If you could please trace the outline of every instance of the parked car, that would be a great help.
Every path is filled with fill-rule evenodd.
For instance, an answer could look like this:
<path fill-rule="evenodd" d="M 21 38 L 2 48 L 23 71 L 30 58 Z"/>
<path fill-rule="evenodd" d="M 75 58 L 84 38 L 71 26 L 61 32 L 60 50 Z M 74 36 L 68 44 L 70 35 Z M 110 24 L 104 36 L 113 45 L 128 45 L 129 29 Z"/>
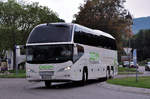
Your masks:
<path fill-rule="evenodd" d="M 150 71 L 150 62 L 148 62 L 145 67 L 145 71 Z"/>
<path fill-rule="evenodd" d="M 129 67 L 129 61 L 123 61 L 123 67 Z"/>
<path fill-rule="evenodd" d="M 138 65 L 137 63 L 135 67 L 133 60 L 131 63 L 130 61 L 130 68 L 136 68 L 137 67 L 138 69 Z"/>

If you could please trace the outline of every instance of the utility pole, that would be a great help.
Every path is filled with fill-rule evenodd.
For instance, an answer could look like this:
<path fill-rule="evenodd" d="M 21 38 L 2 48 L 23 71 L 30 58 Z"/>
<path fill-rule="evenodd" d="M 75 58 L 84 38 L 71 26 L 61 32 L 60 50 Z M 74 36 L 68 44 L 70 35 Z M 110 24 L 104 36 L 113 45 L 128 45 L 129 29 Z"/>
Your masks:
<path fill-rule="evenodd" d="M 131 56 L 130 44 L 130 37 L 129 40 L 129 49 L 128 47 L 129 51 L 129 68 L 130 68 Z"/>
<path fill-rule="evenodd" d="M 17 69 L 16 68 L 16 34 L 14 30 L 13 30 L 12 34 L 13 40 L 13 70 Z M 13 27 L 12 29 L 14 29 Z"/>

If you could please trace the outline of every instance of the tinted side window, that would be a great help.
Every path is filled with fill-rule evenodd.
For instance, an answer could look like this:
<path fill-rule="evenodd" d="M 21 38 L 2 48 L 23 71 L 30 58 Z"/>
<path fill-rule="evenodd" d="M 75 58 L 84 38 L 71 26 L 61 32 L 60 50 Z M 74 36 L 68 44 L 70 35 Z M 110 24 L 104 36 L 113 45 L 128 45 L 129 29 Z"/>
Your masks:
<path fill-rule="evenodd" d="M 112 39 L 111 43 L 112 45 L 111 44 L 112 50 L 117 50 L 116 41 Z"/>
<path fill-rule="evenodd" d="M 98 47 L 106 48 L 104 47 L 106 47 L 106 42 L 107 44 L 105 37 L 103 36 L 99 36 L 98 43 Z"/>
<path fill-rule="evenodd" d="M 74 37 L 74 42 L 77 43 L 88 45 L 93 46 L 98 46 L 98 36 L 94 35 L 92 35 L 92 34 L 82 30 L 79 31 L 79 29 L 76 29 L 79 27 L 76 27 Z"/>
<path fill-rule="evenodd" d="M 84 48 L 82 46 L 78 45 L 77 46 L 78 55 L 74 55 L 73 57 L 73 61 L 76 62 L 84 53 Z"/>
<path fill-rule="evenodd" d="M 113 39 L 107 37 L 101 36 L 99 36 L 98 40 L 97 38 L 98 42 L 98 47 L 106 48 L 107 49 L 116 50 L 116 41 Z"/>
<path fill-rule="evenodd" d="M 76 43 L 85 44 L 86 43 L 85 38 L 85 33 L 84 35 L 82 31 L 76 31 L 75 29 L 74 38 L 74 42 Z"/>
<path fill-rule="evenodd" d="M 84 48 L 82 46 L 78 45 L 77 44 L 77 48 L 79 57 L 81 57 L 84 53 Z"/>
<path fill-rule="evenodd" d="M 114 50 L 116 50 L 116 44 L 115 40 L 101 35 L 101 36 L 94 35 L 91 33 L 86 32 L 88 31 L 83 31 L 83 30 L 78 28 L 77 26 L 75 29 L 74 38 L 74 42 L 77 43 L 86 45 L 98 47 L 103 48 Z"/>

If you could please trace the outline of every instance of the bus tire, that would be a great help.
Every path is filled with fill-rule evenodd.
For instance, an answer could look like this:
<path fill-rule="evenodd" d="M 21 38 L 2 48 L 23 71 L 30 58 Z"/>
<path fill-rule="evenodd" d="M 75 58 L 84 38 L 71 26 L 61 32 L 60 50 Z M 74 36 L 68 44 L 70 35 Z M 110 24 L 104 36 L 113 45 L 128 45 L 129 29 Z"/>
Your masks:
<path fill-rule="evenodd" d="M 111 78 L 114 78 L 114 68 L 115 67 L 111 66 Z"/>
<path fill-rule="evenodd" d="M 88 78 L 88 73 L 87 69 L 83 69 L 82 80 L 81 84 L 82 82 L 82 86 L 86 85 Z"/>
<path fill-rule="evenodd" d="M 51 86 L 51 81 L 45 81 L 45 87 L 50 88 Z"/>
<path fill-rule="evenodd" d="M 108 70 L 106 70 L 106 80 L 108 80 L 109 79 L 108 74 Z"/>
<path fill-rule="evenodd" d="M 110 74 L 110 70 L 107 66 L 106 75 L 106 80 L 107 80 L 111 77 Z"/>

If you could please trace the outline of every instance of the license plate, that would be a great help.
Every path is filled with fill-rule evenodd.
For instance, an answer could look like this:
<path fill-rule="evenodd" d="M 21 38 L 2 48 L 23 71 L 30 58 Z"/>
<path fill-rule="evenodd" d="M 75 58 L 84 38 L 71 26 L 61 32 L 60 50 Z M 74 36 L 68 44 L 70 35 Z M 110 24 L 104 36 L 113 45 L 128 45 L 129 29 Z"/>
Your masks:
<path fill-rule="evenodd" d="M 42 80 L 51 80 L 53 75 L 54 75 L 54 71 L 40 71 L 39 74 L 41 76 Z"/>
<path fill-rule="evenodd" d="M 52 76 L 46 75 L 42 75 L 42 80 L 51 80 L 52 78 Z"/>

